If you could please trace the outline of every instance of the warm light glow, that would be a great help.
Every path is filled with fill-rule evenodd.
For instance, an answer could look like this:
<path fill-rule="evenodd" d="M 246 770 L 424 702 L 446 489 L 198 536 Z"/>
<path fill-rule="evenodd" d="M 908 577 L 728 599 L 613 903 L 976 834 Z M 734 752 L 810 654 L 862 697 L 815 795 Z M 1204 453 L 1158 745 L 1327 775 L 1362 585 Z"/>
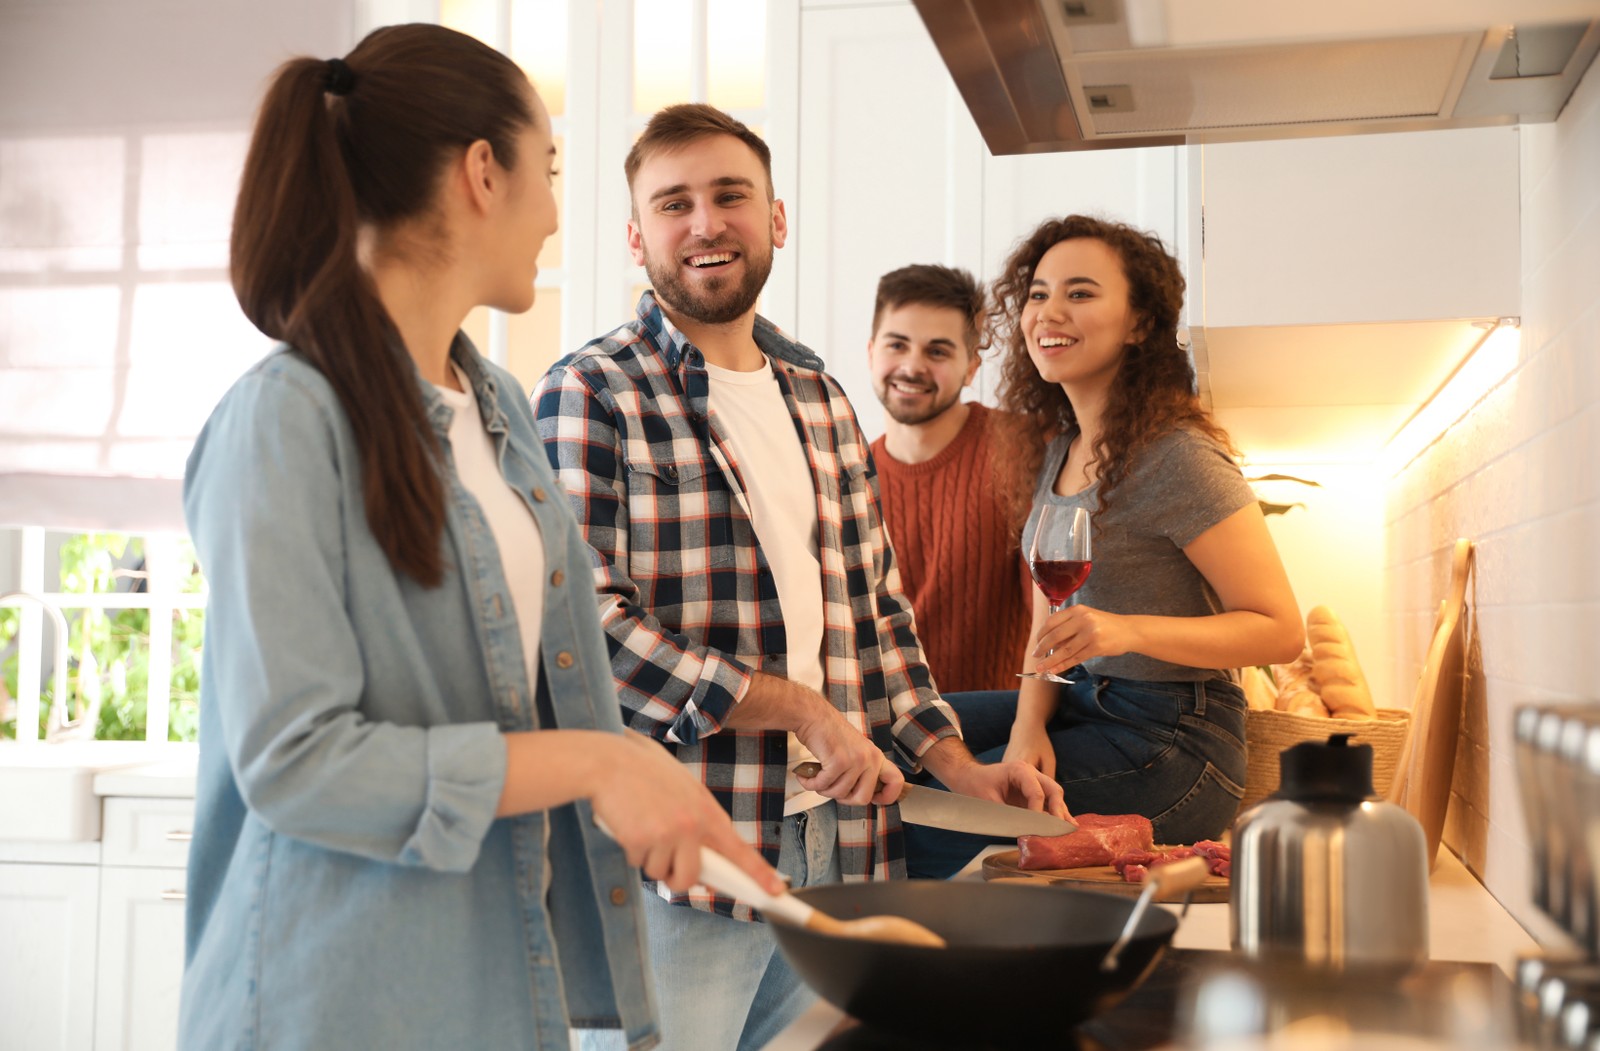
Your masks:
<path fill-rule="evenodd" d="M 499 33 L 497 5 L 496 0 L 440 0 L 439 11 L 439 24 L 472 36 L 492 46 L 497 46 Z"/>
<path fill-rule="evenodd" d="M 1520 346 L 1520 330 L 1517 319 L 1508 318 L 1501 321 L 1435 394 L 1389 441 L 1379 459 L 1379 465 L 1385 474 L 1397 474 L 1466 414 L 1516 367 Z"/>
<path fill-rule="evenodd" d="M 691 100 L 692 0 L 634 0 L 634 108 L 637 113 L 650 114 L 667 105 Z"/>
<path fill-rule="evenodd" d="M 765 104 L 766 3 L 749 0 L 707 0 L 707 102 L 726 110 L 760 108 Z"/>
<path fill-rule="evenodd" d="M 516 376 L 524 391 L 531 391 L 555 361 L 573 348 L 563 348 L 560 338 L 562 295 L 558 288 L 538 288 L 534 305 L 528 312 L 509 317 L 506 366 Z"/>
<path fill-rule="evenodd" d="M 568 0 L 517 0 L 512 4 L 509 54 L 528 74 L 552 117 L 559 117 L 564 113 L 567 70 Z"/>

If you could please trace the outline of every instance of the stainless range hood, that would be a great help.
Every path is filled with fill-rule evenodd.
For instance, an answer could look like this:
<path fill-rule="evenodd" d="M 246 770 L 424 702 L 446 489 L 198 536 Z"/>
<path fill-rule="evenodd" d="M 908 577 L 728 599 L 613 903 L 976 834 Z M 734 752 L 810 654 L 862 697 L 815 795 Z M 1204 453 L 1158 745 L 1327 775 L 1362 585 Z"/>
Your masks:
<path fill-rule="evenodd" d="M 1317 4 L 1280 0 L 912 0 L 993 154 L 1006 154 L 1301 137 L 1539 122 L 1554 120 L 1600 49 L 1600 0 L 1356 0 Z"/>

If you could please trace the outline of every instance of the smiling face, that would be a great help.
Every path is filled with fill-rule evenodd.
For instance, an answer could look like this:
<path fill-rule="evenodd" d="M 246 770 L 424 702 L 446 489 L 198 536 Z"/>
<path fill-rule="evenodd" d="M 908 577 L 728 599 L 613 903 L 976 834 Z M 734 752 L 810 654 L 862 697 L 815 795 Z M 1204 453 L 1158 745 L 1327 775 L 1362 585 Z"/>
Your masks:
<path fill-rule="evenodd" d="M 737 322 L 752 312 L 771 269 L 774 249 L 786 240 L 786 220 L 782 203 L 772 200 L 766 172 L 754 151 L 731 135 L 712 134 L 676 150 L 655 153 L 643 162 L 633 180 L 634 218 L 628 223 L 628 242 L 635 263 L 644 265 L 658 299 L 665 309 L 706 325 Z"/>
<path fill-rule="evenodd" d="M 957 309 L 923 303 L 907 303 L 884 310 L 867 351 L 874 390 L 890 418 L 904 425 L 924 424 L 942 415 L 958 402 L 963 388 L 971 382 L 981 360 L 971 347 L 966 317 Z"/>
<path fill-rule="evenodd" d="M 1030 357 L 1043 380 L 1067 387 L 1069 396 L 1078 390 L 1108 389 L 1124 354 L 1125 347 L 1139 338 L 1139 319 L 1129 303 L 1129 285 L 1119 256 L 1107 243 L 1090 237 L 1061 241 L 1046 251 L 1037 264 L 1019 325 Z"/>

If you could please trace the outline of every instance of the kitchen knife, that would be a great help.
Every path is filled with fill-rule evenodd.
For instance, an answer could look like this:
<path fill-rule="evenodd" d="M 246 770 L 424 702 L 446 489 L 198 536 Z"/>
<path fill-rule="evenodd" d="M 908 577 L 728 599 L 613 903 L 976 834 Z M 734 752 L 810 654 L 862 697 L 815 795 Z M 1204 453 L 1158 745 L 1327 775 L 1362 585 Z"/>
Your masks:
<path fill-rule="evenodd" d="M 1076 831 L 1076 824 L 1040 811 L 1032 811 L 1005 804 L 912 784 L 905 784 L 897 801 L 902 821 L 955 831 L 1000 837 L 1027 835 L 1059 836 Z M 808 761 L 793 768 L 796 776 L 810 778 L 821 772 L 820 764 Z"/>

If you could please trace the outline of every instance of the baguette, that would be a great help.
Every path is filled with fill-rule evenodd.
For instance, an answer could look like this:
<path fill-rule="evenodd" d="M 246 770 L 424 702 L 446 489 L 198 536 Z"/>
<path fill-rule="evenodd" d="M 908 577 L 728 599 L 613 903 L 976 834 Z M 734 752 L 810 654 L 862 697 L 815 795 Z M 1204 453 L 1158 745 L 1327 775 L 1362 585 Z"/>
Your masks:
<path fill-rule="evenodd" d="M 1241 670 L 1241 685 L 1249 709 L 1255 710 L 1274 709 L 1278 690 L 1277 683 L 1268 671 L 1258 666 L 1250 666 Z"/>
<path fill-rule="evenodd" d="M 1292 664 L 1275 666 L 1274 670 L 1277 681 L 1280 685 L 1275 707 L 1279 710 L 1308 716 L 1327 717 L 1329 712 L 1317 694 L 1312 676 L 1313 658 L 1310 650 L 1306 648 Z"/>
<path fill-rule="evenodd" d="M 1337 718 L 1367 720 L 1376 719 L 1376 709 L 1369 687 L 1355 655 L 1353 644 L 1346 629 L 1331 609 L 1324 605 L 1311 610 L 1307 617 L 1307 636 L 1312 658 L 1311 684 L 1330 714 Z"/>

